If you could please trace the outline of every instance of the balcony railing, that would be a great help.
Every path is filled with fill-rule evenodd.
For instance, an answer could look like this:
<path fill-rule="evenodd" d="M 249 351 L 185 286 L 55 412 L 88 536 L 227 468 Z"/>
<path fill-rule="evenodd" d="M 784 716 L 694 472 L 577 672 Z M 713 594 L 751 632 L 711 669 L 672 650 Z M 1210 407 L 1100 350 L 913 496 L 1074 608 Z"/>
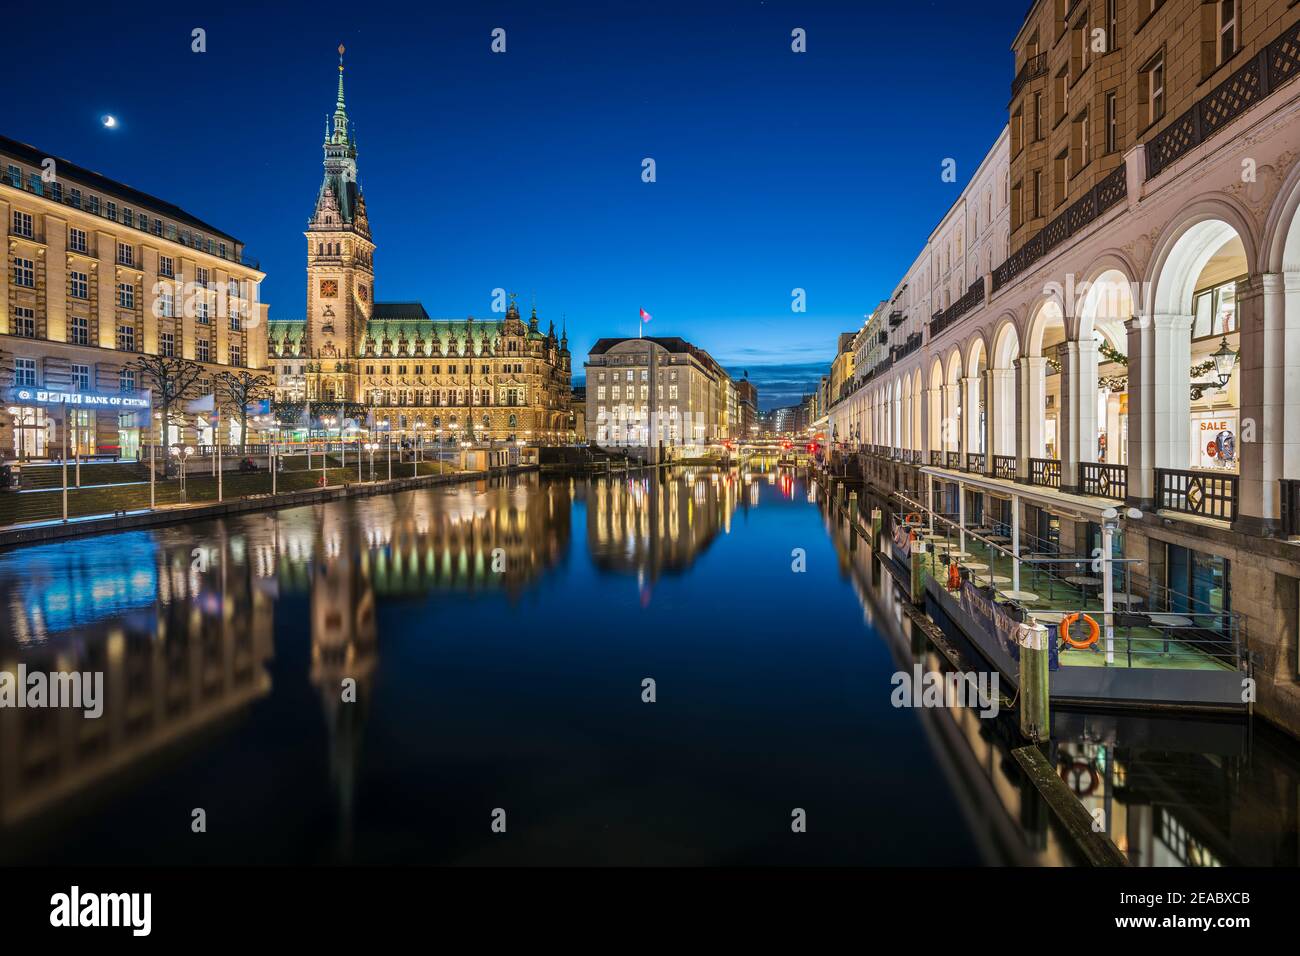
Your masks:
<path fill-rule="evenodd" d="M 946 467 L 952 470 L 960 470 L 961 466 L 961 456 L 960 452 L 954 451 L 948 451 L 946 454 Z"/>
<path fill-rule="evenodd" d="M 1002 479 L 1015 480 L 1017 473 L 1017 460 L 1015 456 L 995 455 L 993 458 L 993 477 Z"/>
<path fill-rule="evenodd" d="M 1123 501 L 1127 496 L 1127 466 L 1113 463 L 1081 462 L 1079 466 L 1079 486 L 1082 493 Z"/>
<path fill-rule="evenodd" d="M 904 320 L 904 316 L 902 311 L 894 311 L 889 314 L 888 321 L 890 328 L 894 328 L 902 324 Z"/>
<path fill-rule="evenodd" d="M 1033 79 L 1043 75 L 1047 72 L 1047 56 L 1044 52 L 1028 59 L 1017 73 L 1011 84 L 1011 99 L 1014 100 L 1026 83 Z"/>
<path fill-rule="evenodd" d="M 1061 463 L 1058 459 L 1030 458 L 1030 484 L 1059 489 L 1061 481 Z"/>
<path fill-rule="evenodd" d="M 1101 180 L 1093 189 L 1027 241 L 1005 261 L 993 270 L 992 290 L 996 292 L 1009 283 L 1052 248 L 1093 222 L 1105 212 L 1125 199 L 1127 195 L 1127 169 L 1122 164 Z"/>
<path fill-rule="evenodd" d="M 1192 515 L 1230 521 L 1235 520 L 1238 489 L 1238 475 L 1192 470 L 1181 470 L 1156 468 L 1156 507 Z"/>
<path fill-rule="evenodd" d="M 1233 120 L 1300 72 L 1300 20 L 1273 41 L 1146 144 L 1147 179 L 1151 179 L 1202 142 L 1228 126 Z"/>
<path fill-rule="evenodd" d="M 967 453 L 966 458 L 966 471 L 974 473 L 983 474 L 985 470 L 986 462 L 986 458 L 984 453 Z"/>
<path fill-rule="evenodd" d="M 931 450 L 929 457 L 930 465 L 933 467 L 938 467 L 942 465 L 943 461 L 943 452 L 938 450 Z"/>
<path fill-rule="evenodd" d="M 958 319 L 982 303 L 984 299 L 984 278 L 980 277 L 971 285 L 963 296 L 946 310 L 935 313 L 930 322 L 930 333 L 931 339 L 940 334 Z"/>

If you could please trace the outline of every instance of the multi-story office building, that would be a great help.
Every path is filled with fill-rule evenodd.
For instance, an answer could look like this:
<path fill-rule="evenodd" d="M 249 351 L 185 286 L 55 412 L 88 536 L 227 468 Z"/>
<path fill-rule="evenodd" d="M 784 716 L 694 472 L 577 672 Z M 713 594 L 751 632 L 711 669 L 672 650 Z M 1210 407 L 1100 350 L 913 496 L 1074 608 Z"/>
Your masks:
<path fill-rule="evenodd" d="M 729 375 L 706 351 L 678 337 L 644 337 L 640 338 L 602 338 L 591 348 L 586 365 L 586 427 L 589 441 L 597 445 L 649 447 L 661 442 L 666 446 L 704 446 L 730 438 L 728 395 L 734 392 Z"/>
<path fill-rule="evenodd" d="M 758 415 L 758 390 L 756 385 L 750 380 L 746 371 L 741 379 L 735 380 L 739 414 L 738 427 L 735 432 L 735 437 L 744 439 L 753 437 L 757 433 Z"/>
<path fill-rule="evenodd" d="M 307 260 L 306 320 L 273 320 L 269 345 L 277 399 L 310 401 L 315 408 L 349 404 L 369 406 L 370 424 L 398 438 L 454 439 L 467 437 L 561 442 L 568 439 L 571 363 L 566 332 L 541 332 L 535 307 L 528 321 L 523 320 L 513 297 L 500 296 L 501 314 L 489 319 L 432 319 L 419 302 L 376 302 L 375 249 L 357 169 L 357 148 L 345 106 L 341 51 L 336 106 L 324 143 L 324 176 L 305 235 Z"/>
<path fill-rule="evenodd" d="M 1011 87 L 1010 126 L 985 162 L 994 205 L 988 209 L 978 173 L 958 204 L 981 213 L 974 230 L 989 232 L 991 256 L 965 257 L 966 273 L 943 278 L 950 259 L 933 233 L 921 265 L 906 276 L 904 329 L 922 337 L 920 348 L 865 371 L 863 385 L 830 409 L 831 420 L 868 455 L 897 458 L 915 488 L 934 483 L 996 522 L 1015 517 L 1042 546 L 1091 556 L 1108 508 L 1122 504 L 1120 539 L 1134 588 L 1143 601 L 1231 623 L 1248 651 L 1261 713 L 1300 732 L 1300 689 L 1294 648 L 1300 631 L 1300 563 L 1288 539 L 1300 534 L 1300 379 L 1286 373 L 1300 358 L 1300 144 L 1300 11 L 1285 0 L 1121 0 L 1037 0 L 1015 40 L 1018 67 Z M 1004 214 L 1010 245 L 1000 243 Z"/>
<path fill-rule="evenodd" d="M 142 444 L 162 437 L 148 397 L 153 384 L 135 365 L 142 355 L 185 358 L 204 366 L 197 390 L 210 392 L 218 371 L 263 368 L 266 356 L 266 306 L 259 303 L 258 288 L 264 274 L 245 257 L 242 242 L 176 206 L 29 145 L 0 137 L 0 215 L 7 227 L 7 269 L 0 290 L 0 362 L 9 385 L 0 408 L 0 455 L 31 459 L 67 454 L 135 456 Z M 168 441 L 213 442 L 213 429 L 205 415 L 173 426 Z M 222 440 L 237 440 L 238 422 L 221 422 Z"/>

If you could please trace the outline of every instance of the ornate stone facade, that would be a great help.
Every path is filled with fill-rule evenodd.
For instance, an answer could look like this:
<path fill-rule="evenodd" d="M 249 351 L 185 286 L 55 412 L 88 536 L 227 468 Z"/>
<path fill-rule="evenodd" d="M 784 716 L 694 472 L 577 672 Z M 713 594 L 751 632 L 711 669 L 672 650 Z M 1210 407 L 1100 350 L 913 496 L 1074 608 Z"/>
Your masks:
<path fill-rule="evenodd" d="M 306 319 L 270 322 L 269 347 L 279 401 L 309 400 L 318 409 L 350 402 L 369 406 L 372 427 L 386 428 L 397 438 L 447 441 L 465 437 L 557 442 L 574 440 L 569 415 L 571 362 L 566 333 L 556 334 L 553 321 L 542 334 L 535 307 L 526 322 L 511 295 L 503 317 L 453 319 L 431 318 L 420 302 L 375 302 L 374 244 L 357 173 L 355 137 L 349 133 L 343 86 L 342 46 L 335 113 L 324 143 L 324 177 L 307 231 Z"/>

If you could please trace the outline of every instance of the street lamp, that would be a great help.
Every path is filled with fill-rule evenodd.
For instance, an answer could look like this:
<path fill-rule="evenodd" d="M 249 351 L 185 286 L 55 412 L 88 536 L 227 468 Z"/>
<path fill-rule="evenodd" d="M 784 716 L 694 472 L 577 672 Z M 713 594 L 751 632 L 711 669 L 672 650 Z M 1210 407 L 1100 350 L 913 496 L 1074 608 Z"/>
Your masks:
<path fill-rule="evenodd" d="M 180 469 L 180 483 L 179 488 L 180 500 L 185 503 L 186 499 L 186 463 L 188 458 L 193 455 L 195 450 L 192 446 L 185 446 L 173 445 L 170 449 L 171 455 L 177 458 Z"/>
<path fill-rule="evenodd" d="M 1227 386 L 1239 354 L 1231 348 L 1224 334 L 1219 349 L 1210 355 L 1218 377 L 1220 388 Z"/>
<path fill-rule="evenodd" d="M 378 445 L 372 441 L 365 444 L 364 447 L 369 453 L 370 467 L 370 480 L 375 481 L 374 468 L 374 453 L 377 449 Z"/>

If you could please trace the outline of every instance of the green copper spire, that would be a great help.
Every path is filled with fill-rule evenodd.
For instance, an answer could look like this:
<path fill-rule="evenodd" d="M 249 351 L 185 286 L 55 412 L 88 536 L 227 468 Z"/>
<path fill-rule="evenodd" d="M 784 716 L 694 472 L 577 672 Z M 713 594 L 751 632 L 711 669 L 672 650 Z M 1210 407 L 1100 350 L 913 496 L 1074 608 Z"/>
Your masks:
<path fill-rule="evenodd" d="M 338 48 L 339 55 L 338 78 L 338 88 L 334 118 L 334 142 L 348 143 L 347 130 L 348 117 L 346 112 L 343 74 L 344 70 L 343 61 L 344 46 L 340 44 Z"/>

